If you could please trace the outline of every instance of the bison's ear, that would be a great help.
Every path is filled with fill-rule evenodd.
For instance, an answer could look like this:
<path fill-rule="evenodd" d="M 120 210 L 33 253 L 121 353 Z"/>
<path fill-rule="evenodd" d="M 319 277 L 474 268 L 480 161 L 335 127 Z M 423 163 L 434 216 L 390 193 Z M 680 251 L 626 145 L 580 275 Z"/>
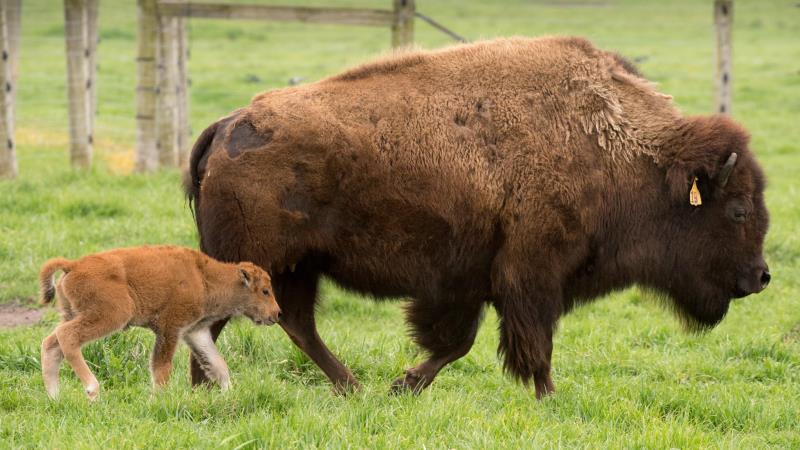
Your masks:
<path fill-rule="evenodd" d="M 242 267 L 239 267 L 239 272 L 240 278 L 244 286 L 249 288 L 251 285 L 252 280 L 252 276 L 248 271 L 248 270 Z"/>
<path fill-rule="evenodd" d="M 726 116 L 712 116 L 710 117 L 694 117 L 686 119 L 670 142 L 666 152 L 671 159 L 666 170 L 666 181 L 673 199 L 688 202 L 689 194 L 693 181 L 697 178 L 702 192 L 707 195 L 724 186 L 733 169 L 737 156 L 746 150 L 749 137 L 745 130 Z"/>

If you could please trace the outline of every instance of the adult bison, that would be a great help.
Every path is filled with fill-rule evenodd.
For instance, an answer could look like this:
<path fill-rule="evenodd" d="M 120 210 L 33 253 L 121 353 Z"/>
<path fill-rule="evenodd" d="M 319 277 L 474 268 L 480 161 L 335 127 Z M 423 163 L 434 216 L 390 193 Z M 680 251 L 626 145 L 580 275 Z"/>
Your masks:
<path fill-rule="evenodd" d="M 683 117 L 670 101 L 617 55 L 596 49 L 583 38 L 504 39 L 388 57 L 313 84 L 261 93 L 249 105 L 209 126 L 200 136 L 192 152 L 186 190 L 194 206 L 203 251 L 225 261 L 251 260 L 270 270 L 283 314 L 280 325 L 339 389 L 359 384 L 326 347 L 316 331 L 314 313 L 319 277 L 324 274 L 346 288 L 380 297 L 410 297 L 406 315 L 415 340 L 430 356 L 393 383 L 394 390 L 425 388 L 443 367 L 470 351 L 486 304 L 494 306 L 500 318 L 500 351 L 506 370 L 526 384 L 533 378 L 537 397 L 554 390 L 550 374 L 553 332 L 559 317 L 577 304 L 636 283 L 663 293 L 686 322 L 697 327 L 712 327 L 725 316 L 731 299 L 761 291 L 771 279 L 761 250 L 769 219 L 763 200 L 764 177 L 748 146 L 748 133 L 726 117 Z M 193 371 L 195 383 L 202 380 L 202 371 Z"/>

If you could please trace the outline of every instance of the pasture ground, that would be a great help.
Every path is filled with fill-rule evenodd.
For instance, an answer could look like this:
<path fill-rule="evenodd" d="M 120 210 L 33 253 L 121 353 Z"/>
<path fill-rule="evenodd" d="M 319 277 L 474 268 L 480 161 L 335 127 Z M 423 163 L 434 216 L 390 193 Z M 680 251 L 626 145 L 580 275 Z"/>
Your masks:
<path fill-rule="evenodd" d="M 232 392 L 189 389 L 186 347 L 180 349 L 172 382 L 164 393 L 150 394 L 148 360 L 153 338 L 148 331 L 133 330 L 87 346 L 84 352 L 104 388 L 98 403 L 88 405 L 70 368 L 62 369 L 62 399 L 48 402 L 39 371 L 39 343 L 57 322 L 56 313 L 47 308 L 39 325 L 0 330 L 0 447 L 77 448 L 247 448 L 254 447 L 459 448 L 618 447 L 657 448 L 800 448 L 800 216 L 797 176 L 800 160 L 800 10 L 794 2 L 774 0 L 736 3 L 734 37 L 734 114 L 753 134 L 752 144 L 771 179 L 766 196 L 773 220 L 765 247 L 774 282 L 763 294 L 735 302 L 725 322 L 705 335 L 685 334 L 673 318 L 634 289 L 608 296 L 562 319 L 556 341 L 553 365 L 557 394 L 542 401 L 503 375 L 496 354 L 496 318 L 490 310 L 471 353 L 442 372 L 432 387 L 419 396 L 387 396 L 389 382 L 422 357 L 405 333 L 400 302 L 370 302 L 326 284 L 318 317 L 321 335 L 362 382 L 365 389 L 345 398 L 335 397 L 320 371 L 291 344 L 280 328 L 259 328 L 240 320 L 224 332 L 220 346 L 233 372 Z M 129 174 L 134 137 L 135 1 L 102 0 L 100 14 L 99 112 L 94 169 L 75 173 L 68 168 L 62 3 L 49 0 L 24 1 L 21 72 L 18 110 L 19 180 L 0 182 L 0 303 L 32 304 L 37 290 L 35 275 L 42 262 L 53 255 L 73 257 L 107 248 L 148 243 L 196 244 L 196 234 L 179 186 L 179 172 L 166 170 L 153 175 Z M 624 1 L 590 2 L 418 0 L 419 9 L 472 39 L 502 35 L 579 34 L 637 60 L 642 70 L 688 114 L 710 112 L 713 96 L 714 41 L 710 1 Z M 240 22 L 192 21 L 191 30 L 192 121 L 196 135 L 205 124 L 243 104 L 257 91 L 284 86 L 293 75 L 312 81 L 365 60 L 388 48 L 389 30 Z M 447 38 L 418 21 L 417 41 L 429 48 L 448 44 Z M 333 4 L 387 7 L 390 1 L 342 0 Z"/>

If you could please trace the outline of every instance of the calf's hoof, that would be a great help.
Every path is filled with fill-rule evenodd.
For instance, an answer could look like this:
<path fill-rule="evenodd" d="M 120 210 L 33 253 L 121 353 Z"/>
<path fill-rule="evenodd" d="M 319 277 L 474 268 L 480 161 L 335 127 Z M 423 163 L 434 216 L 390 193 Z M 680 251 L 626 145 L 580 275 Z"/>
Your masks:
<path fill-rule="evenodd" d="M 95 383 L 86 387 L 85 392 L 90 402 L 94 402 L 98 397 L 100 391 L 100 387 L 99 384 Z"/>
<path fill-rule="evenodd" d="M 50 400 L 55 400 L 57 399 L 59 394 L 59 390 L 58 386 L 52 387 L 54 386 L 48 386 L 47 385 L 46 390 L 47 395 Z"/>

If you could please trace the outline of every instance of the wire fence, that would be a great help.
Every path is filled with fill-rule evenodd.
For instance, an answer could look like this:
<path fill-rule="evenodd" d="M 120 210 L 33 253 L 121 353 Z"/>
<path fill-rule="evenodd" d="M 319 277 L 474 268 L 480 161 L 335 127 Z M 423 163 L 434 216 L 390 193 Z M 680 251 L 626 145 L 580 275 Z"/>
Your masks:
<path fill-rule="evenodd" d="M 389 51 L 390 30 L 381 28 L 249 21 L 223 21 L 204 19 L 187 19 L 189 91 L 191 135 L 195 136 L 208 123 L 247 103 L 257 92 L 316 80 Z M 25 0 L 23 4 L 16 94 L 15 133 L 19 156 L 26 161 L 52 158 L 53 152 L 62 152 L 67 160 L 69 141 L 69 110 L 66 57 L 64 8 L 60 0 Z M 424 47 L 435 47 L 465 41 L 504 35 L 580 34 L 602 14 L 613 28 L 615 19 L 624 22 L 624 12 L 634 7 L 613 2 L 581 2 L 581 8 L 572 8 L 553 2 L 516 2 L 504 9 L 486 2 L 436 1 L 417 0 L 414 40 Z M 98 158 L 112 155 L 118 171 L 132 170 L 137 136 L 136 120 L 137 52 L 137 4 L 128 0 L 101 0 L 99 5 L 96 89 L 97 106 L 93 132 L 93 144 Z M 713 73 L 714 38 L 710 5 L 704 5 L 705 15 L 687 14 L 687 9 L 699 7 L 680 5 L 660 8 L 658 25 L 626 22 L 627 28 L 619 27 L 619 37 L 600 44 L 619 49 L 633 57 L 652 58 L 653 54 L 640 42 L 655 41 L 661 49 L 682 45 L 683 37 L 670 34 L 671 23 L 695 22 L 696 31 L 708 34 L 707 58 L 695 62 L 708 67 L 706 75 Z M 248 0 L 247 3 L 313 5 L 391 9 L 391 0 L 336 0 L 328 3 L 315 0 Z M 665 51 L 659 58 L 671 57 L 676 61 L 681 60 L 680 54 L 670 55 Z"/>
<path fill-rule="evenodd" d="M 291 85 L 319 78 L 373 54 L 385 52 L 388 48 L 390 30 L 353 27 L 240 21 L 234 23 L 200 19 L 186 19 L 189 53 L 191 124 L 206 123 L 243 103 L 260 90 Z M 53 147 L 66 152 L 62 145 L 69 145 L 70 114 L 83 99 L 79 97 L 69 99 L 67 92 L 81 87 L 82 79 L 68 80 L 67 46 L 72 41 L 64 35 L 67 30 L 81 25 L 79 16 L 65 14 L 63 4 L 42 0 L 25 0 L 22 13 L 22 38 L 18 53 L 20 67 L 15 101 L 17 133 L 25 160 L 51 157 Z M 99 11 L 96 79 L 91 80 L 97 96 L 94 121 L 90 126 L 91 142 L 101 157 L 109 152 L 123 153 L 124 158 L 114 157 L 115 161 L 129 160 L 124 169 L 133 168 L 135 143 L 142 137 L 137 132 L 136 88 L 137 84 L 137 5 L 133 2 L 117 2 L 102 0 Z M 374 8 L 391 9 L 392 1 L 386 0 L 366 5 Z M 258 45 L 260 56 L 242 46 Z M 240 69 L 241 76 L 231 74 L 233 68 Z M 280 60 L 278 65 L 269 59 Z M 344 1 L 343 6 L 354 6 Z"/>
<path fill-rule="evenodd" d="M 52 158 L 52 151 L 68 153 L 71 102 L 68 98 L 69 89 L 79 87 L 80 80 L 69 80 L 67 76 L 67 46 L 66 29 L 79 25 L 79 18 L 65 19 L 64 5 L 60 2 L 26 1 L 22 4 L 22 35 L 18 55 L 20 66 L 17 79 L 16 120 L 16 133 L 20 151 L 27 160 L 45 158 Z M 134 66 L 119 47 L 106 49 L 102 45 L 97 80 L 92 80 L 93 87 L 100 87 L 94 126 L 98 133 L 92 141 L 116 143 L 107 147 L 117 151 L 136 140 L 131 125 L 132 119 L 129 115 L 130 77 L 117 73 L 124 66 Z M 135 24 L 135 4 L 130 12 Z M 108 27 L 99 33 L 101 42 Z"/>

